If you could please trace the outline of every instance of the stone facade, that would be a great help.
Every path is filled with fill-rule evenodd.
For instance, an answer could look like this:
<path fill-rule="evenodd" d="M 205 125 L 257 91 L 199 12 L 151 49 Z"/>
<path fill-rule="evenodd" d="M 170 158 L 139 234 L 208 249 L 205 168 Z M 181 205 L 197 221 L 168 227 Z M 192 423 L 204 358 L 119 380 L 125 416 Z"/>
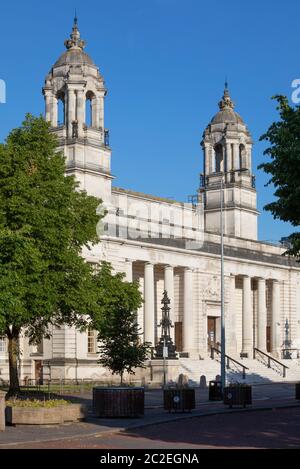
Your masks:
<path fill-rule="evenodd" d="M 98 226 L 101 242 L 90 251 L 82 252 L 87 261 L 97 266 L 103 260 L 110 261 L 116 272 L 125 272 L 129 281 L 138 280 L 144 299 L 144 305 L 137 313 L 143 339 L 155 345 L 158 339 L 162 292 L 166 289 L 171 301 L 172 334 L 178 350 L 191 359 L 207 358 L 211 346 L 220 343 L 221 300 L 220 295 L 220 247 L 221 193 L 224 214 L 226 350 L 232 357 L 251 356 L 254 346 L 279 358 L 284 348 L 300 348 L 300 267 L 293 259 L 283 256 L 283 246 L 264 243 L 257 240 L 257 212 L 255 182 L 251 165 L 252 138 L 241 117 L 236 113 L 226 84 L 219 110 L 206 129 L 201 143 L 204 155 L 204 169 L 198 194 L 192 203 L 182 203 L 112 186 L 111 155 L 107 131 L 104 126 L 104 101 L 106 90 L 103 78 L 93 61 L 84 51 L 76 19 L 70 39 L 66 43 L 67 50 L 62 54 L 47 76 L 43 90 L 46 108 L 46 120 L 51 122 L 52 131 L 58 136 L 59 148 L 66 156 L 67 174 L 73 174 L 88 193 L 101 198 L 107 211 L 104 223 Z M 32 378 L 109 379 L 109 373 L 97 364 L 96 344 L 93 338 L 93 331 L 81 333 L 74 328 L 64 327 L 52 330 L 52 338 L 44 341 L 39 347 L 32 347 L 22 338 L 21 378 Z M 0 344 L 0 379 L 7 379 L 8 367 L 4 340 Z"/>

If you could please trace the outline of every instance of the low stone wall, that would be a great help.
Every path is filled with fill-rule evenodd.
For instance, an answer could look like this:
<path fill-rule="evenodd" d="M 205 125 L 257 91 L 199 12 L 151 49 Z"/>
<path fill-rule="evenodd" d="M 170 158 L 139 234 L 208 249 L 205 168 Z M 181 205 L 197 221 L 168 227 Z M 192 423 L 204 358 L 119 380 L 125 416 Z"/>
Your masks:
<path fill-rule="evenodd" d="M 68 404 L 50 408 L 41 407 L 37 408 L 12 407 L 7 405 L 6 409 L 6 423 L 13 425 L 38 425 L 61 424 L 65 422 L 70 422 L 84 420 L 87 414 L 87 409 L 85 405 L 79 404 Z"/>

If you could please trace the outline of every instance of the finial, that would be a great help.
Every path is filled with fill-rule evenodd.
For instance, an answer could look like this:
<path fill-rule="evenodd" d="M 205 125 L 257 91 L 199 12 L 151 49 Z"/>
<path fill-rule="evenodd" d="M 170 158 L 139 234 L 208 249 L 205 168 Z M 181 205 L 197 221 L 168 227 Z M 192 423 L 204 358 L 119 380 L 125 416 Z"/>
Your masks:
<path fill-rule="evenodd" d="M 76 9 L 75 10 L 75 14 L 73 26 L 71 35 L 70 36 L 71 39 L 67 39 L 64 43 L 67 49 L 75 48 L 79 48 L 82 49 L 85 47 L 86 43 L 85 41 L 80 39 L 80 33 L 78 27 L 78 21 Z"/>
<path fill-rule="evenodd" d="M 225 108 L 234 110 L 234 104 L 231 99 L 229 92 L 228 83 L 227 76 L 225 79 L 225 87 L 223 96 L 220 102 L 219 101 L 219 106 L 220 110 L 227 109 Z"/>

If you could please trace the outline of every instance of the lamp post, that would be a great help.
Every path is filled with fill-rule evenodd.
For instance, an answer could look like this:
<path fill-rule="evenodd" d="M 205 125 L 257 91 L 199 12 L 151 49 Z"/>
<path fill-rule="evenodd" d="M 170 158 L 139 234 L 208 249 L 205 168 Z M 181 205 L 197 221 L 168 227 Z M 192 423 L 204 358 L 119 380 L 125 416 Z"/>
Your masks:
<path fill-rule="evenodd" d="M 224 289 L 224 231 L 223 208 L 223 199 L 224 195 L 223 186 L 223 177 L 224 173 L 223 172 L 221 177 L 220 196 L 220 224 L 221 246 L 221 380 L 222 390 L 223 394 L 226 383 L 226 359 L 225 338 L 226 340 L 225 333 L 225 312 Z"/>
<path fill-rule="evenodd" d="M 154 359 L 166 359 L 164 358 L 173 359 L 177 359 L 176 347 L 172 340 L 170 333 L 170 328 L 174 327 L 170 318 L 170 300 L 166 290 L 164 290 L 163 295 L 161 302 L 163 306 L 161 307 L 162 313 L 162 317 L 159 325 L 157 326 L 162 328 L 161 336 L 159 341 L 155 348 L 155 354 Z"/>

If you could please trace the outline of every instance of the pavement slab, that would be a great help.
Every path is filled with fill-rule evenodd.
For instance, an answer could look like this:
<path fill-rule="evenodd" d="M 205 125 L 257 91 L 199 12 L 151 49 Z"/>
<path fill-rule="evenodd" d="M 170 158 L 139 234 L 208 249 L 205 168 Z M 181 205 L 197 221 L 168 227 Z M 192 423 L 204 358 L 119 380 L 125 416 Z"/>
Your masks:
<path fill-rule="evenodd" d="M 110 435 L 120 434 L 120 439 L 124 432 L 137 431 L 151 427 L 160 428 L 166 424 L 178 428 L 174 423 L 180 421 L 180 428 L 185 422 L 192 422 L 203 417 L 213 418 L 217 414 L 223 422 L 228 418 L 228 414 L 245 413 L 254 412 L 277 408 L 282 409 L 294 407 L 300 407 L 300 402 L 295 400 L 294 385 L 284 384 L 273 385 L 253 386 L 253 405 L 245 409 L 237 408 L 230 409 L 221 402 L 208 402 L 208 390 L 196 389 L 196 409 L 191 413 L 169 413 L 164 411 L 162 403 L 162 390 L 153 390 L 145 392 L 145 418 L 133 419 L 99 419 L 92 416 L 92 394 L 88 393 L 80 396 L 68 396 L 88 405 L 90 410 L 86 421 L 71 424 L 44 426 L 26 426 L 6 427 L 6 431 L 0 434 L 0 449 L 22 447 L 28 447 L 42 445 L 47 443 L 47 447 L 55 447 L 55 445 L 70 445 L 70 441 L 82 445 L 88 444 L 96 439 L 96 444 L 101 444 L 102 440 Z"/>

